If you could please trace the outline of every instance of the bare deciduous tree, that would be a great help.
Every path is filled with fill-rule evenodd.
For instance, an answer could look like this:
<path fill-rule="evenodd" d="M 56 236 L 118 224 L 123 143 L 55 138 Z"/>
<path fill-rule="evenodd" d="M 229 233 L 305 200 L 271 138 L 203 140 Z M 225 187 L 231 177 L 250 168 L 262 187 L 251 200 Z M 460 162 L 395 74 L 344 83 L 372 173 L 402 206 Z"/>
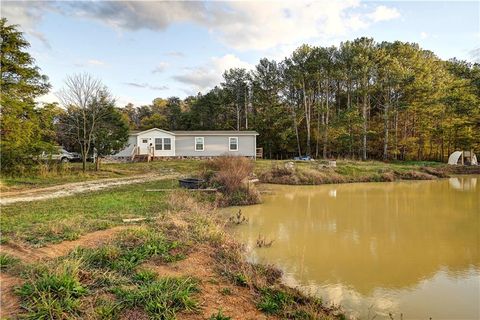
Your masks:
<path fill-rule="evenodd" d="M 62 122 L 63 126 L 62 128 L 63 134 L 79 144 L 81 152 L 84 172 L 86 169 L 86 163 L 91 150 L 95 131 L 98 125 L 105 116 L 105 109 L 98 102 L 106 97 L 110 97 L 108 90 L 99 80 L 86 73 L 82 74 L 77 74 L 67 77 L 64 88 L 57 94 L 62 104 L 66 110 L 65 118 Z"/>

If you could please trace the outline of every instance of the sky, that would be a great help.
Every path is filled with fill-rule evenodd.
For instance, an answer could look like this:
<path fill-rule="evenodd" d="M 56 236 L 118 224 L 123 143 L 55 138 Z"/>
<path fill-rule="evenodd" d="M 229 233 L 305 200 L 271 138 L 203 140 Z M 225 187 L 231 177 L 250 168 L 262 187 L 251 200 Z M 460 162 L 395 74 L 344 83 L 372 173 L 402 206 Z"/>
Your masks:
<path fill-rule="evenodd" d="M 324 46 L 338 45 L 342 42 L 364 36 L 372 37 L 377 41 L 395 41 L 414 42 L 438 55 L 442 59 L 456 58 L 473 62 L 480 60 L 480 2 L 436 1 L 363 1 L 359 0 L 329 1 L 164 1 L 2 1 L 0 12 L 11 23 L 18 24 L 31 45 L 29 51 L 52 85 L 52 91 L 47 95 L 39 98 L 40 103 L 58 101 L 55 94 L 60 90 L 66 77 L 73 74 L 86 72 L 101 80 L 117 99 L 117 106 L 123 106 L 129 102 L 137 106 L 151 103 L 154 98 L 183 97 L 207 91 L 221 82 L 223 70 L 235 67 L 251 69 L 263 58 L 282 60 L 301 44 Z"/>

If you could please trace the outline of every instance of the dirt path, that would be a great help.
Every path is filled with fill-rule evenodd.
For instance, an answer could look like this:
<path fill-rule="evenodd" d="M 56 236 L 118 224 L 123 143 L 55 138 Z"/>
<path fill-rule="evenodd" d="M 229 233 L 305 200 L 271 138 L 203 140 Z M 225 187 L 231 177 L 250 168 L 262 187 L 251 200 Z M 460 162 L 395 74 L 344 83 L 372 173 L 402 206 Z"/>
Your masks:
<path fill-rule="evenodd" d="M 42 200 L 63 197 L 85 192 L 97 191 L 108 188 L 125 185 L 139 183 L 168 179 L 172 179 L 178 177 L 178 174 L 159 175 L 148 174 L 150 175 L 140 175 L 131 177 L 104 179 L 91 181 L 71 183 L 49 187 L 30 190 L 3 192 L 1 194 L 0 205 L 8 205 L 20 202 L 24 202 Z"/>
<path fill-rule="evenodd" d="M 12 276 L 2 273 L 0 273 L 0 306 L 1 304 L 0 313 L 0 318 L 2 319 L 6 318 L 13 317 L 17 314 L 20 307 L 20 300 L 18 296 L 14 292 L 14 288 L 22 284 L 22 280 L 20 278 Z"/>

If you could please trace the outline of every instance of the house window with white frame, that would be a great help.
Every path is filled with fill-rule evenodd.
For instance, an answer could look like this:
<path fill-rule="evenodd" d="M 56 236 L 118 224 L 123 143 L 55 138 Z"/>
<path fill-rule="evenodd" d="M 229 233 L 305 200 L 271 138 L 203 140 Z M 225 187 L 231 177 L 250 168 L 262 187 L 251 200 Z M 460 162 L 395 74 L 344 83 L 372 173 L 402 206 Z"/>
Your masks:
<path fill-rule="evenodd" d="M 166 150 L 171 150 L 171 138 L 163 138 L 163 149 Z"/>
<path fill-rule="evenodd" d="M 162 138 L 155 138 L 155 150 L 163 150 L 162 143 Z"/>
<path fill-rule="evenodd" d="M 195 137 L 195 151 L 204 151 L 204 137 Z"/>
<path fill-rule="evenodd" d="M 238 151 L 238 137 L 229 137 L 229 151 Z"/>

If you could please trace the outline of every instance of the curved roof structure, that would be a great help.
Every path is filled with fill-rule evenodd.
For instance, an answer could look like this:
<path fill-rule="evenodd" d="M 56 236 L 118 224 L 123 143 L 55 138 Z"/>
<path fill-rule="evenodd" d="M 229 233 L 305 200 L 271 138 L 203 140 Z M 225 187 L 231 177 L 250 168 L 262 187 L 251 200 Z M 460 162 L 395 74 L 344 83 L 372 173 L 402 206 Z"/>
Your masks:
<path fill-rule="evenodd" d="M 458 164 L 458 161 L 462 155 L 462 151 L 455 151 L 449 156 L 448 163 L 449 164 L 453 165 Z"/>
<path fill-rule="evenodd" d="M 448 164 L 452 165 L 456 165 L 464 153 L 464 151 L 455 151 L 450 155 L 448 160 Z M 466 157 L 469 158 L 470 158 L 470 164 L 474 165 L 478 165 L 478 163 L 476 155 L 472 152 L 470 157 Z"/>

